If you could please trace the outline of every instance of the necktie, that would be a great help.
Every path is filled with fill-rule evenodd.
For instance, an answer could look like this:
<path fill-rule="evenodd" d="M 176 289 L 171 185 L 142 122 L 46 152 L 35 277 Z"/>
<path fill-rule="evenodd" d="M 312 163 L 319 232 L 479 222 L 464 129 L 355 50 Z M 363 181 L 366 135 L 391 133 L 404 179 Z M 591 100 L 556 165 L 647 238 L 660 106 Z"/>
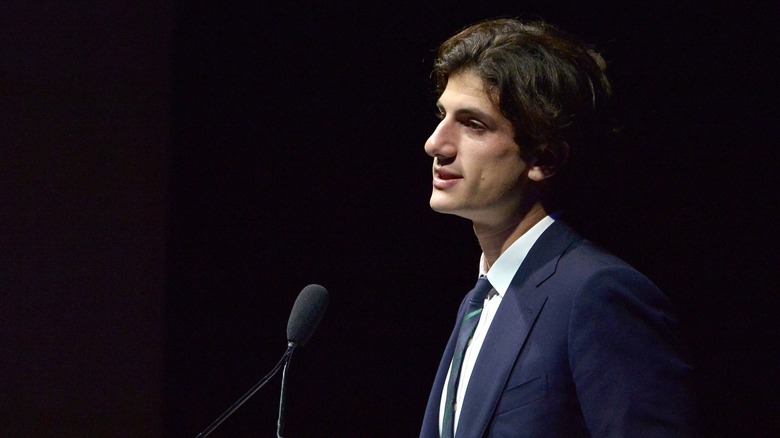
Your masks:
<path fill-rule="evenodd" d="M 483 306 L 485 298 L 492 287 L 490 283 L 486 277 L 481 277 L 472 291 L 470 300 L 464 317 L 461 324 L 457 339 L 448 383 L 446 397 L 444 413 L 442 423 L 441 438 L 452 438 L 454 434 L 454 415 L 458 381 L 459 381 L 463 358 L 465 351 L 477 325 Z"/>

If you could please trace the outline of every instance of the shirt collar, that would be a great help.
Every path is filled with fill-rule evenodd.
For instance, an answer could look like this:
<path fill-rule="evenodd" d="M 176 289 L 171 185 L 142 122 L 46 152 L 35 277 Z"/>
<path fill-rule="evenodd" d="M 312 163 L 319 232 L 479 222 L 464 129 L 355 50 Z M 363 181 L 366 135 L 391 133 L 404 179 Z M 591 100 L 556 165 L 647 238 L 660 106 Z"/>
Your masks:
<path fill-rule="evenodd" d="M 497 293 L 502 299 L 506 292 L 514 276 L 530 250 L 539 237 L 555 220 L 549 216 L 546 216 L 522 235 L 505 250 L 488 270 L 486 270 L 485 255 L 482 254 L 480 260 L 480 277 L 486 276 Z"/>

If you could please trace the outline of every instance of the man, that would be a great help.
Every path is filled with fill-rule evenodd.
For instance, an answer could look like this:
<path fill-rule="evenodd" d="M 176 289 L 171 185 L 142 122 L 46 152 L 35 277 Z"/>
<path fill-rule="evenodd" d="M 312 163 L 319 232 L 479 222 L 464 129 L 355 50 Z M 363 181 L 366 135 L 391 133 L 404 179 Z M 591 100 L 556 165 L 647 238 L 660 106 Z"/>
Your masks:
<path fill-rule="evenodd" d="M 552 26 L 539 22 L 496 20 L 472 26 L 449 39 L 440 47 L 433 71 L 440 94 L 437 104 L 441 120 L 424 147 L 433 160 L 433 185 L 430 203 L 433 210 L 470 219 L 482 249 L 479 285 L 464 299 L 434 382 L 423 423 L 421 437 L 673 437 L 694 435 L 694 405 L 690 387 L 691 369 L 682 354 L 668 300 L 648 279 L 620 260 L 584 240 L 548 211 L 549 196 L 558 172 L 595 122 L 596 110 L 610 94 L 610 86 L 604 74 L 605 63 L 598 54 Z"/>

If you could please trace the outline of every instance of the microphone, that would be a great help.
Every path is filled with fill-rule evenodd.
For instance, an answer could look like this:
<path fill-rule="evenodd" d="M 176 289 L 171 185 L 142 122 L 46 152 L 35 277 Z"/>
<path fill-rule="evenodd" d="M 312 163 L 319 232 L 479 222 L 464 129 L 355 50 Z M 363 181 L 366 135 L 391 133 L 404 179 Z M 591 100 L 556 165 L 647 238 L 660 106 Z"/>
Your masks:
<path fill-rule="evenodd" d="M 286 377 L 286 370 L 291 356 L 296 347 L 304 345 L 310 338 L 323 317 L 328 303 L 328 292 L 324 287 L 316 284 L 309 284 L 300 292 L 294 304 L 288 320 L 287 330 L 288 346 L 281 359 L 269 373 L 240 398 L 208 427 L 195 438 L 205 438 L 221 424 L 250 398 L 276 374 L 282 365 L 284 365 L 283 379 Z M 277 435 L 281 436 L 283 406 L 285 389 L 283 380 L 280 400 L 280 410 L 278 424 Z"/>
<path fill-rule="evenodd" d="M 311 284 L 302 289 L 294 304 L 288 321 L 287 330 L 287 338 L 290 343 L 302 346 L 309 340 L 323 317 L 328 305 L 328 292 L 324 287 L 316 284 Z"/>
<path fill-rule="evenodd" d="M 305 287 L 299 294 L 293 306 L 288 322 L 287 328 L 288 348 L 290 352 L 285 361 L 283 370 L 280 394 L 279 411 L 277 423 L 277 438 L 283 438 L 284 418 L 286 395 L 287 372 L 293 349 L 298 345 L 303 346 L 310 338 L 323 317 L 328 303 L 328 294 L 325 288 L 316 284 L 312 284 Z"/>

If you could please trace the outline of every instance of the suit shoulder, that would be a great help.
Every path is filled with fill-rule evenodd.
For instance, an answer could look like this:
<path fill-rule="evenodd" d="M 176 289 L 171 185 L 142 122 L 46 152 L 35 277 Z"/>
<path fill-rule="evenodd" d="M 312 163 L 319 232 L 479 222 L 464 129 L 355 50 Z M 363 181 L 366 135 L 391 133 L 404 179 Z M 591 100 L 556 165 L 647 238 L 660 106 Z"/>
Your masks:
<path fill-rule="evenodd" d="M 620 258 L 587 240 L 580 240 L 573 243 L 561 256 L 557 264 L 555 277 L 569 283 L 571 287 L 571 293 L 577 295 L 581 294 L 594 295 L 618 293 L 643 296 L 647 299 L 666 301 L 666 297 L 651 280 L 628 263 Z"/>
<path fill-rule="evenodd" d="M 615 255 L 589 241 L 584 239 L 573 242 L 562 254 L 558 262 L 557 270 L 559 274 L 573 271 L 579 274 L 580 278 L 584 278 L 590 275 L 603 275 L 636 276 L 648 279 L 634 267 L 627 262 Z"/>

